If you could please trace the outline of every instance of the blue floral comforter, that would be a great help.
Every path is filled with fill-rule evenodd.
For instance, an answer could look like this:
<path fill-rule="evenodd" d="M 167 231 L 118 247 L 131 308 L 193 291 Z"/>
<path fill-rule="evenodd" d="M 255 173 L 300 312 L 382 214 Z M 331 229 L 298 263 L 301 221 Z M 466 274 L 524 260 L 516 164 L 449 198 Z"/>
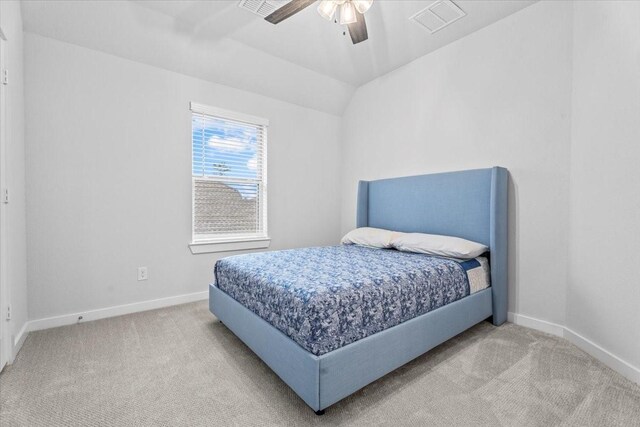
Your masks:
<path fill-rule="evenodd" d="M 310 353 L 321 355 L 467 296 L 471 292 L 464 266 L 456 261 L 426 255 L 401 252 L 391 249 L 377 249 L 354 245 L 309 248 L 249 254 L 229 257 L 217 261 L 215 268 L 216 285 L 223 291 L 291 338 Z"/>

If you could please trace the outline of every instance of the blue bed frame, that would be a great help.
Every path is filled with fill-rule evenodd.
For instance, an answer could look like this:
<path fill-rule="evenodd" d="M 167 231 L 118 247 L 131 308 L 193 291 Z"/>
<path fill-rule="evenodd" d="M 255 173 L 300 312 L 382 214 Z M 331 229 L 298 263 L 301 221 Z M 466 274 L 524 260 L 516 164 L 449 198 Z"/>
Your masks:
<path fill-rule="evenodd" d="M 359 182 L 357 203 L 357 227 L 367 226 L 407 232 L 418 232 L 456 236 L 486 244 L 490 249 L 491 287 L 415 318 L 320 356 L 313 355 L 285 335 L 212 284 L 210 288 L 209 310 L 250 348 L 317 413 L 372 382 L 485 319 L 491 318 L 495 326 L 505 323 L 507 315 L 507 239 L 508 172 L 505 168 L 496 167 L 489 169 L 483 169 Z"/>

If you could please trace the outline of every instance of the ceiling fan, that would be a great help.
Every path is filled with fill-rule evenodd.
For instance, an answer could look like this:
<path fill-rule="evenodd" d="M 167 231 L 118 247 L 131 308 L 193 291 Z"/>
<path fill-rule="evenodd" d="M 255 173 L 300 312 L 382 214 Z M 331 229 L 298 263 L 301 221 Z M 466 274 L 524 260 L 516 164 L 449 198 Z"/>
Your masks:
<path fill-rule="evenodd" d="M 372 6 L 373 0 L 321 0 L 317 9 L 319 14 L 324 18 L 328 20 L 334 19 L 342 25 L 347 25 L 353 44 L 357 44 L 368 39 L 368 34 L 364 14 Z M 316 2 L 316 0 L 293 0 L 264 18 L 265 20 L 273 24 L 277 24 L 299 12 Z"/>

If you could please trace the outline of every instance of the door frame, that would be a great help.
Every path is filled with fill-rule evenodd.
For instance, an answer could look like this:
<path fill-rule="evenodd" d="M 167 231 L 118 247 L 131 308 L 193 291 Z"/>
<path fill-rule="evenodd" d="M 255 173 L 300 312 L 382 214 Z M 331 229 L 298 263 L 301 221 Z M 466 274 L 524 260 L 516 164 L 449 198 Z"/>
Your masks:
<path fill-rule="evenodd" d="M 12 358 L 12 348 L 10 328 L 10 322 L 6 315 L 10 302 L 8 285 L 7 280 L 7 216 L 7 205 L 4 200 L 0 200 L 0 372 Z M 3 192 L 6 187 L 6 157 L 7 121 L 7 86 L 0 80 L 0 192 Z M 0 26 L 0 74 L 7 66 L 7 40 Z"/>

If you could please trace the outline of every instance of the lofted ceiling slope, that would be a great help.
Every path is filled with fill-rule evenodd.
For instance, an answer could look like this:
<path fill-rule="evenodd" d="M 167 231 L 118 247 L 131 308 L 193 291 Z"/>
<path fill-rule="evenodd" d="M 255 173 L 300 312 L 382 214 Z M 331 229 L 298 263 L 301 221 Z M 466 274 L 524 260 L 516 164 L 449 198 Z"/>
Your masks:
<path fill-rule="evenodd" d="M 408 18 L 415 13 L 431 4 L 434 0 L 376 0 L 366 16 L 370 39 L 354 46 L 341 26 L 322 19 L 312 6 L 276 26 L 239 7 L 237 0 L 196 1 L 144 0 L 76 1 L 22 1 L 24 25 L 26 31 L 214 82 L 246 90 L 340 116 L 357 87 L 532 4 L 533 0 L 514 1 L 502 0 L 458 0 L 454 2 L 468 15 L 434 35 Z"/>

